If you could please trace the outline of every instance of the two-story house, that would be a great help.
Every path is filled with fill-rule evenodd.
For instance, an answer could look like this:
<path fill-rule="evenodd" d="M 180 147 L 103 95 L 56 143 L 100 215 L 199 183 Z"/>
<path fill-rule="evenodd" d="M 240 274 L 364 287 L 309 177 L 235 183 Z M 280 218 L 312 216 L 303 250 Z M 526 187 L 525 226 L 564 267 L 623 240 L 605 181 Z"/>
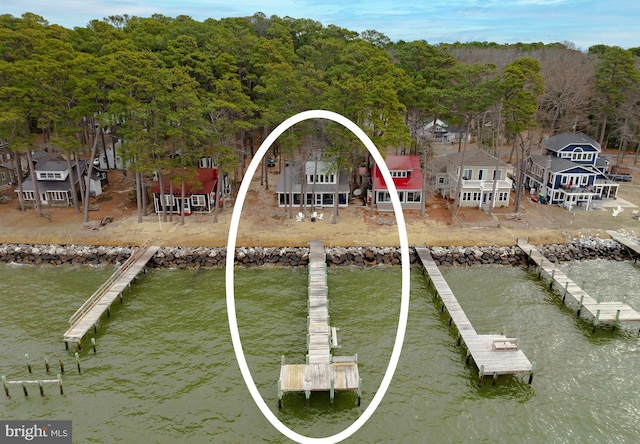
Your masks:
<path fill-rule="evenodd" d="M 608 178 L 608 161 L 600 157 L 601 148 L 598 142 L 581 133 L 563 133 L 544 140 L 541 145 L 543 153 L 529 156 L 525 161 L 525 173 L 524 186 L 535 197 L 548 204 L 558 204 L 570 209 L 576 206 L 580 206 L 588 209 L 593 200 L 617 197 L 619 184 Z"/>
<path fill-rule="evenodd" d="M 38 163 L 34 168 L 40 200 L 43 205 L 69 206 L 72 202 L 71 197 L 73 192 L 78 198 L 82 199 L 78 171 L 79 167 L 81 177 L 90 185 L 90 195 L 95 196 L 102 194 L 102 187 L 106 182 L 106 173 L 95 169 L 90 181 L 86 179 L 87 171 L 86 161 L 78 161 L 78 169 L 74 160 L 72 164 L 72 176 L 69 171 L 67 161 L 51 160 L 42 163 Z M 29 176 L 22 184 L 22 198 L 26 205 L 35 205 L 35 189 L 33 177 Z M 19 195 L 21 189 L 17 188 L 15 192 Z"/>
<path fill-rule="evenodd" d="M 306 206 L 316 208 L 333 207 L 337 188 L 338 196 L 338 205 L 345 208 L 348 204 L 348 198 L 350 191 L 347 175 L 343 172 L 336 174 L 335 166 L 328 162 L 320 161 L 306 161 L 303 166 L 301 161 L 286 165 L 281 172 L 276 189 L 279 207 L 287 207 L 292 199 L 293 206 L 301 206 L 301 197 L 304 191 Z"/>
<path fill-rule="evenodd" d="M 419 156 L 387 156 L 385 161 L 397 190 L 402 209 L 420 209 L 422 200 L 423 178 L 421 165 Z M 373 169 L 371 176 L 373 184 L 372 190 L 369 190 L 369 197 L 373 193 L 373 202 L 379 211 L 393 211 L 390 193 L 381 172 L 376 164 Z"/>
<path fill-rule="evenodd" d="M 501 161 L 489 154 L 476 148 L 468 148 L 464 156 L 462 152 L 449 155 L 437 162 L 438 172 L 436 176 L 437 186 L 440 193 L 445 198 L 455 200 L 460 207 L 476 207 L 482 209 L 488 209 L 492 204 L 494 208 L 509 205 L 511 191 L 513 187 L 513 181 L 508 177 L 513 175 L 513 167 Z M 494 186 L 496 195 L 494 200 Z"/>

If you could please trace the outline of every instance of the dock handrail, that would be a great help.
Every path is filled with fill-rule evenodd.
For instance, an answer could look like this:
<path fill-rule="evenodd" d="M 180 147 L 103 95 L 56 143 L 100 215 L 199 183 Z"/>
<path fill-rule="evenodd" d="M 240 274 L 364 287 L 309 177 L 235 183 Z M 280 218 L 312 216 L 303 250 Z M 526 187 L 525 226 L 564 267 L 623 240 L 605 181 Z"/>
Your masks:
<path fill-rule="evenodd" d="M 148 239 L 145 243 L 132 252 L 129 258 L 108 278 L 90 298 L 85 301 L 69 319 L 70 326 L 72 326 L 88 312 L 97 302 L 111 287 L 118 279 L 121 275 L 127 271 L 132 265 L 147 249 L 149 247 L 150 239 Z"/>

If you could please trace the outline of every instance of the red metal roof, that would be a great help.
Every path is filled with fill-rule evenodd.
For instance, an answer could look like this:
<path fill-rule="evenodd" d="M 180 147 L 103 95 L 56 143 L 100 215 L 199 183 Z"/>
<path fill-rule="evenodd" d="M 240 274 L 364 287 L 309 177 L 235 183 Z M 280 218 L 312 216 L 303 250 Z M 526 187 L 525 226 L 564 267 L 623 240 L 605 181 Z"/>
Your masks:
<path fill-rule="evenodd" d="M 390 171 L 398 170 L 409 171 L 409 177 L 403 178 L 394 178 L 393 180 L 395 185 L 398 190 L 418 190 L 422 189 L 422 173 L 419 156 L 387 156 L 385 162 Z M 373 176 L 374 190 L 388 190 L 380 171 L 376 165 Z"/>
<path fill-rule="evenodd" d="M 218 170 L 209 168 L 198 168 L 197 171 L 199 183 L 194 185 L 185 182 L 185 195 L 189 196 L 193 194 L 207 194 L 212 193 L 217 183 Z M 180 195 L 182 192 L 180 185 L 174 183 L 173 192 L 174 195 Z M 151 188 L 151 192 L 155 194 L 160 192 L 159 180 Z M 170 188 L 170 181 L 165 178 L 164 183 L 164 192 L 169 194 Z"/>

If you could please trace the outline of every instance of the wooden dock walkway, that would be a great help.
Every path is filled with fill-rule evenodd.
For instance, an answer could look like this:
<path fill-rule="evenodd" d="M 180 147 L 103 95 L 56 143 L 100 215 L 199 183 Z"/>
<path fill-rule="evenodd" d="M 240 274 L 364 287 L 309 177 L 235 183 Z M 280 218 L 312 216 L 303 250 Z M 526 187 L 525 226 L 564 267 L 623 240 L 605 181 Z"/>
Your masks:
<path fill-rule="evenodd" d="M 332 404 L 334 399 L 334 391 L 339 390 L 356 390 L 358 394 L 358 405 L 360 404 L 361 390 L 361 380 L 359 376 L 357 361 L 357 356 L 333 356 L 330 348 L 338 348 L 337 329 L 329 324 L 327 272 L 326 257 L 323 243 L 319 241 L 311 241 L 309 258 L 308 297 L 308 314 L 307 321 L 308 327 L 306 364 L 285 364 L 284 355 L 282 358 L 280 376 L 278 383 L 278 393 L 279 407 L 282 408 L 282 399 L 285 392 L 304 392 L 308 401 L 312 391 L 329 391 Z"/>
<path fill-rule="evenodd" d="M 614 329 L 625 324 L 636 329 L 640 326 L 640 314 L 626 304 L 619 302 L 599 302 L 590 296 L 586 292 L 570 279 L 553 263 L 544 257 L 542 253 L 524 239 L 517 239 L 517 245 L 537 267 L 538 276 L 542 278 L 543 274 L 549 277 L 550 283 L 548 288 L 557 290 L 562 296 L 562 303 L 576 308 L 578 316 L 583 316 L 593 321 L 594 329 L 600 324 L 612 324 Z"/>
<path fill-rule="evenodd" d="M 458 330 L 458 344 L 464 343 L 467 349 L 467 363 L 472 357 L 479 372 L 479 385 L 485 375 L 493 376 L 495 382 L 498 375 L 513 374 L 528 374 L 531 383 L 535 367 L 519 348 L 517 338 L 510 338 L 503 335 L 478 335 L 434 261 L 427 247 L 414 247 L 425 272 L 429 275 L 429 283 L 433 285 L 442 302 L 442 312 L 446 309 L 450 317 L 449 325 L 454 324 Z"/>
<path fill-rule="evenodd" d="M 70 342 L 77 343 L 80 349 L 81 340 L 92 327 L 96 331 L 96 324 L 105 311 L 110 315 L 111 304 L 119 297 L 122 302 L 122 293 L 145 267 L 147 263 L 161 247 L 157 246 L 149 246 L 147 241 L 145 244 L 137 248 L 130 256 L 114 273 L 69 319 L 70 328 L 64 333 L 63 339 L 67 348 Z"/>
<path fill-rule="evenodd" d="M 610 235 L 614 240 L 623 245 L 636 254 L 635 260 L 637 261 L 637 256 L 640 256 L 640 244 L 634 240 L 616 231 L 611 230 L 607 230 L 606 233 Z"/>

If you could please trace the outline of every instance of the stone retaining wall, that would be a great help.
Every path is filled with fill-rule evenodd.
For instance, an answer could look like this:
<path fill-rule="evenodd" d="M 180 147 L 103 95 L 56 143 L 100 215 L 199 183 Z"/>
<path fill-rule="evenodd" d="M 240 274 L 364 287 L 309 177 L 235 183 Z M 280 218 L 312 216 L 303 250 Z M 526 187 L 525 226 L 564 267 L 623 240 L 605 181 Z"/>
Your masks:
<path fill-rule="evenodd" d="M 65 264 L 105 265 L 122 263 L 128 258 L 134 247 L 110 247 L 67 245 L 31 245 L 1 244 L 0 249 L 0 263 L 17 263 L 55 266 Z M 471 266 L 487 264 L 513 265 L 524 265 L 526 255 L 515 246 L 501 247 L 491 246 L 489 247 L 431 247 L 430 251 L 439 266 Z M 538 246 L 548 260 L 561 262 L 599 258 L 615 260 L 629 260 L 630 256 L 625 247 L 610 239 L 571 239 L 568 244 L 561 244 Z M 226 248 L 214 248 L 162 247 L 148 264 L 152 267 L 186 268 L 209 267 L 224 267 L 226 259 Z M 401 261 L 400 249 L 395 247 L 327 247 L 327 261 L 330 266 L 400 265 Z M 283 248 L 241 247 L 236 249 L 236 264 L 240 266 L 303 266 L 308 264 L 309 248 Z M 410 260 L 413 265 L 416 259 L 413 249 L 410 249 Z"/>

